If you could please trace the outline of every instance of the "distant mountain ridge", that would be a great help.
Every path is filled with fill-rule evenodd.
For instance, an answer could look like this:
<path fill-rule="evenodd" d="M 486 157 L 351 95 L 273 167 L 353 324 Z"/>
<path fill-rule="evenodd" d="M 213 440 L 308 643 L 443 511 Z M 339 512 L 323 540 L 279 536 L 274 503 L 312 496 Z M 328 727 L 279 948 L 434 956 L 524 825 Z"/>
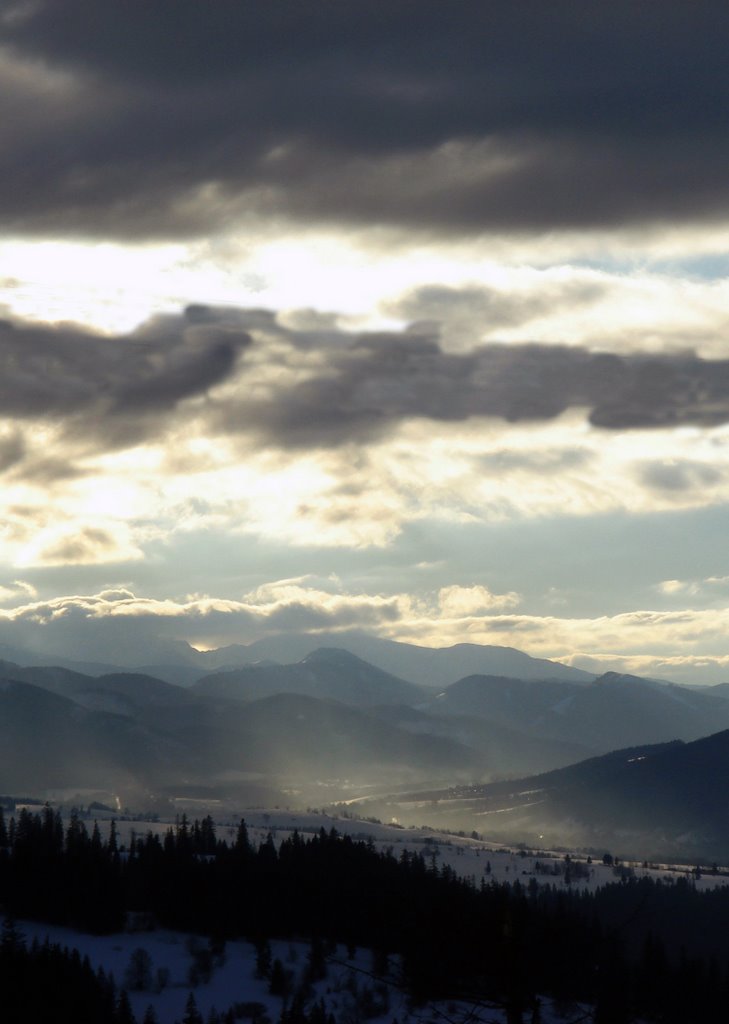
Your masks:
<path fill-rule="evenodd" d="M 243 700 L 251 700 L 281 692 L 335 699 L 357 707 L 365 707 L 380 704 L 410 704 L 422 702 L 426 699 L 426 689 L 386 673 L 345 650 L 321 647 L 294 664 L 281 665 L 276 663 L 252 664 L 229 670 L 223 670 L 199 679 L 191 689 L 194 694 Z"/>
<path fill-rule="evenodd" d="M 693 740 L 729 726 L 729 702 L 726 698 L 688 688 L 644 680 L 638 677 L 608 673 L 588 685 L 565 682 L 539 682 L 495 676 L 475 675 L 459 680 L 430 702 L 429 709 L 440 714 L 476 715 L 530 735 L 557 740 L 579 742 L 598 753 L 642 743 L 656 743 L 674 739 Z"/>
<path fill-rule="evenodd" d="M 546 679 L 588 683 L 595 678 L 594 674 L 544 659 L 534 658 L 514 648 L 471 644 L 458 644 L 443 648 L 425 647 L 377 638 L 358 633 L 342 633 L 329 638 L 300 634 L 266 638 L 243 647 L 222 648 L 204 655 L 215 667 L 233 667 L 233 658 L 238 665 L 267 659 L 286 664 L 300 660 L 322 645 L 324 640 L 336 641 L 336 647 L 347 651 L 374 666 L 406 681 L 433 688 L 446 686 L 467 675 L 477 673 L 500 675 L 533 680 Z"/>
<path fill-rule="evenodd" d="M 416 712 L 434 692 L 395 677 L 342 649 L 320 648 L 293 665 L 257 664 L 204 677 L 190 687 L 177 686 L 146 674 L 120 671 L 92 676 L 61 666 L 26 666 L 0 661 L 0 746 L 15 753 L 5 766 L 4 781 L 22 789 L 70 787 L 117 789 L 142 802 L 154 794 L 172 794 L 179 783 L 212 792 L 251 792 L 239 780 L 256 776 L 271 786 L 292 785 L 312 795 L 325 777 L 333 798 L 355 778 L 358 785 L 449 781 L 486 778 L 568 762 L 586 752 L 579 744 L 541 739 L 488 723 Z M 35 709 L 29 716 L 34 728 L 23 727 L 16 708 L 26 705 Z M 60 731 L 55 734 L 52 715 L 43 709 L 56 708 Z M 71 737 L 65 747 L 58 742 L 66 732 Z M 46 753 L 41 761 L 34 754 L 38 748 Z"/>
<path fill-rule="evenodd" d="M 153 643 L 130 644 L 123 649 L 116 648 L 108 660 L 79 660 L 60 653 L 37 652 L 0 644 L 0 658 L 25 666 L 59 666 L 90 675 L 99 675 L 130 669 L 186 686 L 203 675 L 266 661 L 287 664 L 298 662 L 318 649 L 329 648 L 343 649 L 381 670 L 408 682 L 433 688 L 446 686 L 467 675 L 476 673 L 502 675 L 525 679 L 559 679 L 576 682 L 589 682 L 596 678 L 593 674 L 544 659 L 534 658 L 514 648 L 469 644 L 459 644 L 443 648 L 432 648 L 386 640 L 352 632 L 332 635 L 288 634 L 265 638 L 247 645 L 236 644 L 209 651 L 200 651 L 181 641 L 166 641 L 156 637 Z"/>

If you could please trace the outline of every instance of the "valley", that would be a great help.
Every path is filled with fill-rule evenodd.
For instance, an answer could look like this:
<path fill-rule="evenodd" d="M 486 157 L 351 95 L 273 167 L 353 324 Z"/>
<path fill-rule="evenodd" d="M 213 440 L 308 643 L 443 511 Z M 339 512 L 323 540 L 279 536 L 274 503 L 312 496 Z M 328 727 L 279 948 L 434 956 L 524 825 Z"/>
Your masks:
<path fill-rule="evenodd" d="M 615 836 L 634 858 L 722 859 L 729 845 L 729 815 L 723 785 L 729 771 L 729 704 L 725 687 L 684 687 L 662 681 L 609 673 L 595 677 L 509 649 L 461 645 L 440 651 L 361 639 L 351 645 L 379 660 L 379 666 L 344 648 L 316 647 L 316 638 L 294 637 L 184 657 L 181 670 L 197 659 L 204 671 L 192 681 L 182 670 L 182 682 L 153 676 L 130 664 L 94 674 L 62 665 L 34 665 L 32 654 L 16 652 L 25 662 L 0 662 L 0 784 L 7 797 L 23 796 L 67 806 L 103 802 L 118 812 L 126 807 L 168 818 L 185 805 L 225 811 L 262 806 L 349 808 L 378 819 L 488 835 L 498 842 L 548 845 L 590 848 L 613 845 Z M 276 662 L 270 655 L 298 654 L 307 651 L 297 662 Z M 411 677 L 398 677 L 380 665 L 396 664 Z M 522 676 L 500 675 L 505 666 Z M 460 677 L 463 668 L 481 670 Z"/>

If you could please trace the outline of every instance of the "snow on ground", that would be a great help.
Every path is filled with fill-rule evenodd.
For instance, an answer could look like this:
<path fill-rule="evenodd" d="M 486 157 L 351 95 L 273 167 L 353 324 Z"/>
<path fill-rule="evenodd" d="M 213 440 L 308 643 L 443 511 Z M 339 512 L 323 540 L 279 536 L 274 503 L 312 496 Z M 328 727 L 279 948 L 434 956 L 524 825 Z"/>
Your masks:
<path fill-rule="evenodd" d="M 189 994 L 193 992 L 198 1008 L 206 1019 L 211 1007 L 225 1012 L 233 1003 L 262 1003 L 271 1022 L 279 1021 L 284 999 L 269 994 L 267 980 L 255 978 L 256 950 L 248 941 L 230 941 L 225 944 L 225 963 L 214 968 L 210 982 L 192 985 L 187 975 L 194 963 L 190 944 L 207 947 L 207 939 L 164 930 L 114 934 L 109 936 L 91 936 L 67 928 L 34 922 L 19 922 L 19 928 L 29 943 L 35 938 L 79 950 L 81 956 L 88 956 L 92 965 L 113 973 L 116 984 L 121 987 L 133 952 L 141 947 L 151 956 L 152 985 L 148 991 L 130 991 L 129 996 L 135 1016 L 141 1021 L 147 1006 L 153 1005 L 160 1024 L 169 1024 L 182 1019 Z M 329 965 L 327 978 L 315 986 L 317 999 L 320 994 L 336 1017 L 354 1006 L 353 987 L 362 988 L 362 979 L 372 984 L 365 974 L 371 966 L 371 959 L 367 951 L 359 951 L 353 961 L 347 961 L 347 953 L 340 948 L 335 956 L 343 965 Z M 271 945 L 272 955 L 281 959 L 285 969 L 300 977 L 307 962 L 308 944 L 273 941 Z M 403 995 L 392 1002 L 387 1022 L 395 1015 L 401 1020 L 406 1019 Z M 161 992 L 154 983 L 161 972 L 168 972 L 168 980 Z"/>
<path fill-rule="evenodd" d="M 371 840 L 379 850 L 391 850 L 396 858 L 404 850 L 419 852 L 436 867 L 449 866 L 458 876 L 472 879 L 475 884 L 491 880 L 512 882 L 578 886 L 592 890 L 617 880 L 616 868 L 598 860 L 589 865 L 585 856 L 546 851 L 526 851 L 494 845 L 484 840 L 448 834 L 428 828 L 406 828 L 353 818 L 339 818 L 320 812 L 300 812 L 277 808 L 248 810 L 236 817 L 216 820 L 218 837 L 232 842 L 241 816 L 245 817 L 251 842 L 256 845 L 271 833 L 278 844 L 297 830 L 303 837 L 334 828 L 357 839 Z M 35 922 L 20 922 L 27 940 L 45 938 L 88 955 L 93 967 L 103 966 L 121 986 L 134 949 L 144 948 L 151 957 L 153 977 L 168 971 L 168 984 L 160 991 L 130 992 L 132 1007 L 140 1022 L 148 1005 L 154 1006 L 160 1024 L 173 1024 L 181 1019 L 191 990 L 205 1019 L 212 1006 L 223 1012 L 235 1003 L 262 1003 L 272 1024 L 279 1020 L 284 1000 L 268 993 L 268 982 L 255 977 L 255 949 L 250 943 L 238 941 L 226 943 L 224 964 L 215 968 L 211 980 L 192 989 L 188 973 L 194 959 L 190 944 L 208 944 L 206 939 L 163 930 L 127 933 L 98 937 Z M 339 1024 L 365 1020 L 359 1001 L 365 988 L 371 989 L 376 1003 L 385 990 L 370 975 L 371 953 L 360 949 L 351 961 L 341 946 L 329 960 L 327 979 L 314 985 L 314 1000 L 321 997 Z M 397 985 L 387 985 L 387 1009 L 366 1018 L 376 1024 L 452 1024 L 467 1020 L 472 1024 L 503 1024 L 505 1017 L 497 1007 L 452 1004 L 430 1005 L 413 1011 Z M 700 889 L 729 884 L 729 877 L 705 872 L 698 879 L 684 867 L 655 866 L 621 863 L 617 868 L 660 879 L 687 877 Z M 295 978 L 300 978 L 307 961 L 308 943 L 272 942 L 272 953 Z M 150 831 L 162 837 L 175 821 L 151 822 L 140 819 L 117 820 L 118 843 L 128 845 L 132 832 L 144 836 Z M 562 1020 L 545 998 L 541 1011 L 542 1024 L 556 1024 Z M 104 835 L 110 823 L 98 821 Z M 189 815 L 190 820 L 205 813 L 197 811 Z"/>
<path fill-rule="evenodd" d="M 22 921 L 16 923 L 27 942 L 48 940 L 87 956 L 94 968 L 103 967 L 121 987 L 133 953 L 141 947 L 150 955 L 153 979 L 161 972 L 168 972 L 168 982 L 161 992 L 153 985 L 148 991 L 128 992 L 136 1020 L 141 1021 L 147 1008 L 152 1005 L 160 1024 L 174 1024 L 182 1019 L 191 991 L 204 1020 L 213 1007 L 222 1012 L 237 1004 L 261 1003 L 271 1024 L 278 1024 L 284 1005 L 283 998 L 269 994 L 267 981 L 256 977 L 256 953 L 252 944 L 242 941 L 226 942 L 224 964 L 216 967 L 209 982 L 192 986 L 187 975 L 194 960 L 190 945 L 206 945 L 206 939 L 161 929 L 144 932 L 120 933 L 108 936 L 92 936 L 63 927 Z M 414 1009 L 396 984 L 379 983 L 371 974 L 372 961 L 370 951 L 359 949 L 351 960 L 342 946 L 327 959 L 327 977 L 313 986 L 312 1001 L 321 999 L 338 1024 L 367 1021 L 371 1024 L 390 1024 L 394 1020 L 406 1024 L 505 1024 L 505 1015 L 500 1008 L 486 1002 L 479 1005 L 461 1002 L 431 1003 Z M 300 979 L 307 963 L 308 943 L 273 940 L 271 947 L 273 958 L 278 957 L 296 981 Z M 563 1024 L 564 1019 L 544 998 L 541 1008 L 541 1024 Z M 251 1007 L 241 1015 L 241 1019 L 250 1019 Z M 571 1017 L 580 1008 L 572 1008 Z"/>
<path fill-rule="evenodd" d="M 589 864 L 586 854 L 509 847 L 479 839 L 442 832 L 426 826 L 418 828 L 332 815 L 322 812 L 272 808 L 246 810 L 236 817 L 220 817 L 216 822 L 217 836 L 229 842 L 234 841 L 240 818 L 245 818 L 251 843 L 256 846 L 271 834 L 277 844 L 297 831 L 305 838 L 333 828 L 338 832 L 365 841 L 371 840 L 378 850 L 391 850 L 396 858 L 403 851 L 422 853 L 428 863 L 439 868 L 447 864 L 459 877 L 471 879 L 477 886 L 482 881 L 512 882 L 517 880 L 526 885 L 532 877 L 539 884 L 576 887 L 592 891 L 603 885 L 620 880 L 621 873 L 632 872 L 637 877 L 668 879 L 688 878 L 701 890 L 729 884 L 729 875 L 702 868 L 699 879 L 687 866 L 663 864 L 644 867 L 642 862 L 621 860 L 618 866 L 606 865 L 598 855 Z M 128 843 L 132 831 L 141 837 L 150 831 L 161 836 L 176 822 L 169 821 L 117 820 L 119 843 Z M 189 821 L 206 813 L 195 811 L 188 815 Z M 109 823 L 99 822 L 103 834 Z"/>

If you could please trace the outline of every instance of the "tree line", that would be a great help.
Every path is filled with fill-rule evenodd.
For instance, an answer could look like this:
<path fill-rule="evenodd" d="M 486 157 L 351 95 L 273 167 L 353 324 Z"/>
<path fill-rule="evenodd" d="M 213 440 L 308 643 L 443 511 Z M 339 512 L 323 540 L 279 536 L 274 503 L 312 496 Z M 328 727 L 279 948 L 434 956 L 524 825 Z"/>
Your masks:
<path fill-rule="evenodd" d="M 593 1005 L 596 1024 L 625 1024 L 636 1019 L 685 1024 L 729 1017 L 729 888 L 699 892 L 689 879 L 673 882 L 628 878 L 591 892 L 546 885 L 465 880 L 448 867 L 406 850 L 398 857 L 330 829 L 306 839 L 296 832 L 277 846 L 271 836 L 254 846 L 243 820 L 229 843 L 219 838 L 211 818 L 190 822 L 184 816 L 163 835 L 135 836 L 123 850 L 113 823 L 106 838 L 73 814 L 66 825 L 58 812 L 48 807 L 36 814 L 23 810 L 7 823 L 0 811 L 0 903 L 11 918 L 31 918 L 102 934 L 122 929 L 129 914 L 141 914 L 165 927 L 222 939 L 245 938 L 263 948 L 271 938 L 301 939 L 320 944 L 371 948 L 374 962 L 388 965 L 387 981 L 405 988 L 416 1005 L 432 999 L 492 1000 L 505 1007 L 510 1022 L 539 1019 L 538 997 L 547 995 L 567 1005 L 577 1001 Z M 300 1024 L 313 1010 L 300 1007 Z M 118 1021 L 99 1013 L 96 1022 Z"/>

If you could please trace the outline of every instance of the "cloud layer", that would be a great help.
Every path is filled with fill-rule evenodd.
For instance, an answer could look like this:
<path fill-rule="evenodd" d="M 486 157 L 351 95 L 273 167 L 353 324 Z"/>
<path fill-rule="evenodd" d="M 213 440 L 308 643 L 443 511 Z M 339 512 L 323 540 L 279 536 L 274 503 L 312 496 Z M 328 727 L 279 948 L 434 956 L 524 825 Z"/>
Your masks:
<path fill-rule="evenodd" d="M 442 424 L 489 417 L 510 423 L 551 421 L 571 409 L 583 410 L 592 425 L 612 431 L 692 425 L 711 427 L 729 422 L 729 360 L 705 360 L 690 354 L 616 354 L 548 344 L 484 344 L 463 353 L 446 352 L 434 327 L 353 334 L 337 330 L 299 331 L 282 326 L 273 313 L 189 308 L 180 316 L 157 317 L 126 337 L 110 338 L 65 325 L 0 324 L 0 400 L 3 415 L 15 421 L 62 423 L 69 435 L 87 434 L 90 442 L 111 448 L 130 446 L 156 436 L 165 425 L 192 415 L 181 404 L 205 397 L 205 404 L 194 409 L 214 435 L 250 434 L 280 448 L 327 448 L 384 437 L 403 421 L 419 419 Z M 0 438 L 0 469 L 14 471 L 26 453 L 22 433 L 16 429 Z M 646 468 L 646 483 L 657 488 L 681 488 L 702 478 L 674 467 L 672 471 Z"/>
<path fill-rule="evenodd" d="M 137 562 L 151 541 L 192 524 L 280 538 L 287 543 L 369 546 L 390 544 L 406 522 L 429 516 L 453 523 L 559 513 L 584 514 L 602 510 L 686 507 L 727 497 L 729 458 L 723 430 L 729 419 L 729 361 L 676 352 L 653 354 L 596 352 L 577 346 L 485 343 L 450 352 L 447 323 L 442 337 L 433 323 L 390 332 L 348 332 L 324 320 L 309 329 L 271 311 L 192 306 L 179 315 L 156 316 L 128 335 L 108 336 L 77 327 L 8 320 L 0 326 L 0 475 L 4 482 L 1 541 L 15 566 Z"/>
<path fill-rule="evenodd" d="M 143 661 L 163 657 L 171 642 L 185 641 L 204 647 L 254 639 L 283 632 L 309 632 L 326 637 L 326 644 L 337 644 L 337 634 L 362 629 L 399 640 L 443 646 L 462 641 L 521 647 L 533 654 L 559 658 L 599 673 L 608 669 L 698 679 L 717 682 L 728 669 L 729 661 L 721 651 L 701 652 L 703 645 L 715 646 L 714 638 L 729 626 L 729 612 L 726 608 L 698 611 L 662 612 L 641 610 L 607 617 L 559 618 L 498 611 L 518 603 L 518 596 L 492 594 L 482 587 L 448 587 L 424 600 L 402 593 L 386 595 L 345 593 L 336 583 L 302 579 L 282 580 L 257 589 L 237 601 L 194 596 L 184 602 L 147 600 L 126 589 L 32 601 L 0 612 L 0 642 L 23 644 L 37 653 L 72 656 L 80 650 L 88 660 L 121 657 L 128 663 L 130 644 Z"/>
<path fill-rule="evenodd" d="M 288 0 L 272 5 L 160 0 L 153 9 L 116 2 L 21 0 L 5 5 L 0 23 L 3 64 L 0 116 L 3 144 L 0 220 L 6 230 L 68 231 L 143 237 L 206 234 L 235 217 L 284 215 L 310 221 L 379 224 L 449 232 L 545 230 L 724 217 L 727 205 L 725 114 L 729 88 L 725 57 L 729 18 L 721 5 L 615 3 L 576 14 L 573 4 L 459 3 L 456 8 L 436 1 L 308 4 Z"/>

